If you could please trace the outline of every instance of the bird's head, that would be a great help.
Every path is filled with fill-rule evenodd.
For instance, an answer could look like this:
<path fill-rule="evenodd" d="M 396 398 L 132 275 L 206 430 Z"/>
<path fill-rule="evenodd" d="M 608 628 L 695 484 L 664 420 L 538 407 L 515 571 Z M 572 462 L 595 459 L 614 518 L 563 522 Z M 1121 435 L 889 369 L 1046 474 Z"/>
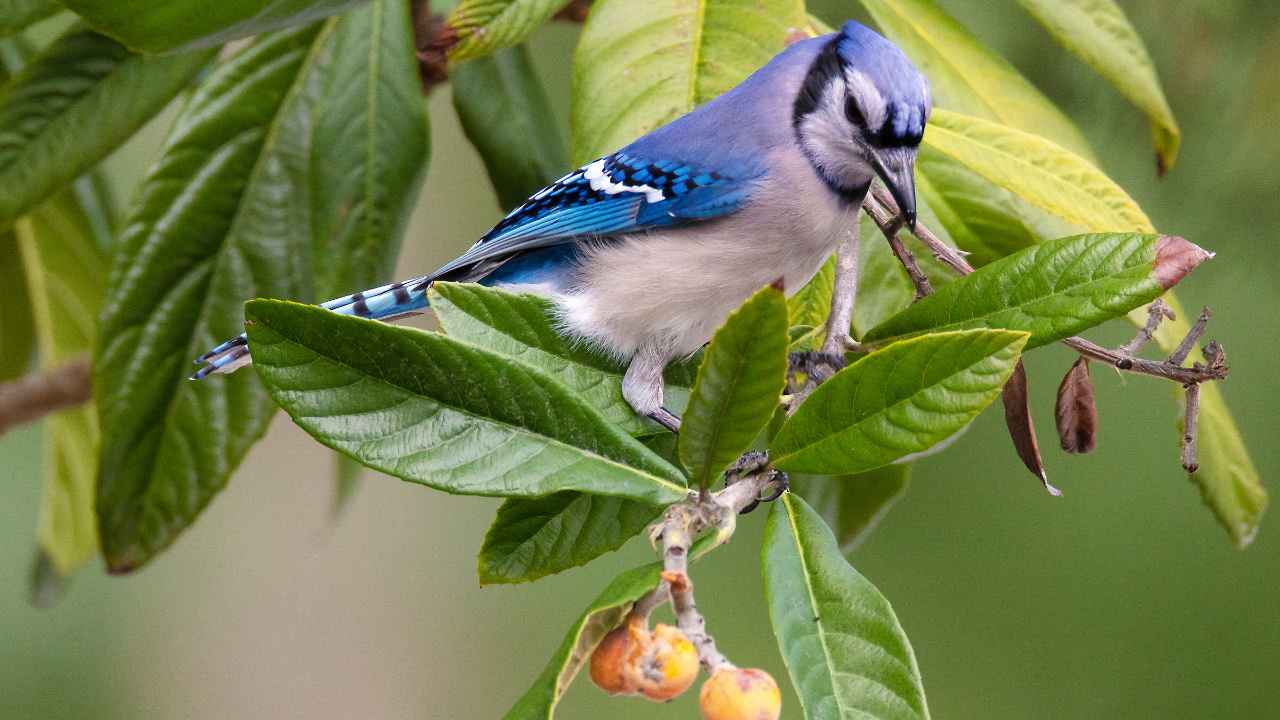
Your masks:
<path fill-rule="evenodd" d="M 794 105 L 793 124 L 803 151 L 827 183 L 840 193 L 858 197 L 876 176 L 890 189 L 912 228 L 915 222 L 914 159 L 932 108 L 928 81 L 899 48 L 872 30 L 851 20 L 825 44 L 808 72 Z"/>

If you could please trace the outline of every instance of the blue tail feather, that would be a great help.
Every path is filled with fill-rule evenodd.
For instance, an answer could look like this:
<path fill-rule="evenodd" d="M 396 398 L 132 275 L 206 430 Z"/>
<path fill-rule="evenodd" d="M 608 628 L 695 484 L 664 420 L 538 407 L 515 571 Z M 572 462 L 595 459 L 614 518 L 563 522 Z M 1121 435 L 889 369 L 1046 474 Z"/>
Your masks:
<path fill-rule="evenodd" d="M 381 286 L 324 302 L 319 306 L 337 313 L 377 320 L 390 321 L 420 313 L 428 307 L 427 291 L 430 286 L 430 276 L 422 276 Z M 189 379 L 200 380 L 212 374 L 228 374 L 251 362 L 247 336 L 242 334 L 224 342 L 201 355 L 193 362 L 202 366 Z"/>

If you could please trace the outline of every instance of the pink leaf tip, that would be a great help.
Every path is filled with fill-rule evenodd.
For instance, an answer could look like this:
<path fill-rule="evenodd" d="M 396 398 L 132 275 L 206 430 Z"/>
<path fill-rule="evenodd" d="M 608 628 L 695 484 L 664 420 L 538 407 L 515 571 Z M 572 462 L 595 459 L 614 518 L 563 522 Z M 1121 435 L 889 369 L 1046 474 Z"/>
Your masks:
<path fill-rule="evenodd" d="M 1153 273 L 1162 289 L 1167 290 L 1171 288 L 1189 273 L 1205 261 L 1213 258 L 1214 254 L 1178 236 L 1161 236 L 1156 243 L 1156 256 L 1153 266 Z"/>

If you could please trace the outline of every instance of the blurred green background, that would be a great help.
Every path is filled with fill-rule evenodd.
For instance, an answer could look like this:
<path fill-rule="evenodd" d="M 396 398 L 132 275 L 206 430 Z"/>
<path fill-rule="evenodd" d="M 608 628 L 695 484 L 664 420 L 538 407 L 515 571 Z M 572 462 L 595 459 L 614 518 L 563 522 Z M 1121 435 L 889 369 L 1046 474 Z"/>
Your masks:
<path fill-rule="evenodd" d="M 449 496 L 381 477 L 370 477 L 338 523 L 330 520 L 332 456 L 282 418 L 194 528 L 153 565 L 129 579 L 107 578 L 96 565 L 78 574 L 59 608 L 39 612 L 25 603 L 38 497 L 39 427 L 0 437 L 0 718 L 497 718 L 525 690 L 582 607 L 614 573 L 651 557 L 639 541 L 589 566 L 529 586 L 478 588 L 473 560 L 497 501 Z M 1174 401 L 1162 382 L 1095 369 L 1103 427 L 1099 450 L 1085 459 L 1065 456 L 1051 438 L 1053 390 L 1072 357 L 1051 347 L 1029 357 L 1036 411 L 1051 476 L 1067 496 L 1048 498 L 1012 454 L 998 412 L 988 412 L 956 447 L 919 465 L 911 490 L 852 560 L 893 602 L 919 657 L 933 714 L 939 718 L 1274 718 L 1280 665 L 1280 546 L 1273 516 L 1247 552 L 1234 551 L 1178 468 Z M 1280 220 L 1280 4 L 1272 2 L 1125 0 L 1121 2 L 1148 43 L 1185 134 L 1182 159 L 1170 177 L 1158 182 L 1143 117 L 1007 0 L 952 0 L 941 3 L 1015 63 L 1079 122 L 1112 173 L 1166 231 L 1181 234 L 1220 254 L 1179 287 L 1187 307 L 1210 303 L 1217 312 L 1209 334 L 1226 344 L 1234 371 L 1224 389 L 1264 478 L 1278 475 L 1280 455 L 1271 443 L 1278 427 L 1276 241 Z M 477 160 L 457 126 L 445 87 L 430 98 L 434 158 L 401 263 L 404 272 L 421 272 L 460 251 L 501 215 Z M 739 664 L 762 666 L 785 678 L 764 607 L 757 559 L 764 511 L 744 518 L 734 542 L 697 568 L 699 600 L 723 649 Z M 581 680 L 562 703 L 559 718 L 696 717 L 691 696 L 663 709 L 635 699 L 612 700 Z M 567 117 L 568 61 L 576 29 L 559 24 L 540 31 L 532 44 L 562 118 Z M 152 155 L 164 129 L 162 118 L 108 162 L 123 195 Z M 829 21 L 859 15 L 852 0 L 825 0 L 810 6 Z M 1117 323 L 1092 335 L 1109 343 L 1128 337 L 1131 328 Z M 800 717 L 794 696 L 788 696 L 783 717 Z"/>

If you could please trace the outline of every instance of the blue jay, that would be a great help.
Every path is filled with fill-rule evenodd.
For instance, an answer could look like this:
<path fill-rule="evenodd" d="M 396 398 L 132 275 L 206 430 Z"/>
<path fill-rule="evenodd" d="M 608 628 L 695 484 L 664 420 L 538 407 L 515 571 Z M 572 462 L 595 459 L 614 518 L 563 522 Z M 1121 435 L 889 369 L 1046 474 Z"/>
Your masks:
<path fill-rule="evenodd" d="M 915 223 L 914 162 L 932 105 L 927 80 L 896 46 L 863 25 L 850 21 L 838 32 L 794 43 L 732 90 L 611 154 L 570 172 L 517 207 L 461 256 L 426 275 L 329 301 L 321 306 L 335 312 L 388 321 L 425 311 L 429 286 L 436 280 L 472 282 L 546 295 L 553 299 L 561 332 L 627 364 L 622 394 L 636 412 L 676 431 L 679 419 L 663 407 L 663 370 L 669 362 L 692 354 L 706 343 L 724 319 L 757 289 L 781 277 L 789 291 L 801 288 L 857 225 L 859 209 L 874 178 L 879 178 L 893 194 L 909 226 Z M 232 371 L 250 362 L 247 339 L 242 334 L 204 354 L 193 380 Z"/>

